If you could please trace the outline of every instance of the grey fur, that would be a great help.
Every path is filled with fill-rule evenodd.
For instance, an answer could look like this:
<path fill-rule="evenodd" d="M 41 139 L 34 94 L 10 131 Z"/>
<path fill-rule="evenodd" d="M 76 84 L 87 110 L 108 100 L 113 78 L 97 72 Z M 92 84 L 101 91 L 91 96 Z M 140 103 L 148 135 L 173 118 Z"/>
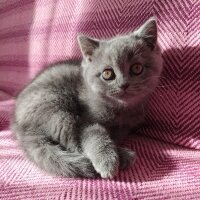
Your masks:
<path fill-rule="evenodd" d="M 123 149 L 117 145 L 127 134 L 130 129 L 138 125 L 143 119 L 142 106 L 145 100 L 154 89 L 158 83 L 159 77 L 162 70 L 162 60 L 160 51 L 157 41 L 157 28 L 155 18 L 150 18 L 141 28 L 127 35 L 118 36 L 108 40 L 99 40 L 90 38 L 82 35 L 78 37 L 78 40 L 83 57 L 82 62 L 66 62 L 54 65 L 38 75 L 17 97 L 16 106 L 12 126 L 13 131 L 15 132 L 20 143 L 30 160 L 34 162 L 40 167 L 48 172 L 69 177 L 95 177 L 98 173 L 103 178 L 113 178 L 117 173 L 119 169 L 128 167 L 134 159 L 135 153 L 127 149 Z M 136 76 L 130 76 L 129 70 L 131 65 L 140 62 L 144 67 L 143 74 Z M 102 71 L 107 67 L 112 67 L 116 76 L 115 80 L 109 81 L 102 80 Z M 126 85 L 126 94 L 124 87 L 125 83 Z"/>

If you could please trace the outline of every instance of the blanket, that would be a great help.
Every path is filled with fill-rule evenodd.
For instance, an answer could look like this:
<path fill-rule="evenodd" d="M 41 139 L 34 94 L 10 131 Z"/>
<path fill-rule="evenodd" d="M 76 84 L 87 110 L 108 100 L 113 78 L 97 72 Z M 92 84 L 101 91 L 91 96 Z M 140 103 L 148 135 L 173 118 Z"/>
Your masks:
<path fill-rule="evenodd" d="M 200 193 L 200 138 L 200 49 L 199 45 L 200 39 L 200 0 L 194 0 L 83 0 L 44 0 L 19 0 L 11 1 L 1 0 L 0 5 L 0 187 L 0 199 L 86 199 L 125 199 L 129 200 L 138 199 L 200 199 Z M 37 73 L 46 68 L 48 64 L 56 61 L 75 58 L 82 59 L 76 38 L 79 32 L 96 38 L 108 38 L 118 34 L 123 34 L 132 31 L 151 16 L 156 16 L 158 23 L 158 41 L 161 47 L 164 61 L 164 71 L 160 78 L 160 83 L 150 98 L 145 113 L 145 124 L 140 128 L 135 136 L 127 141 L 126 146 L 137 152 L 137 159 L 135 164 L 127 170 L 123 171 L 113 180 L 91 179 L 72 179 L 52 176 L 43 172 L 25 158 L 15 139 L 15 134 L 10 131 L 9 125 L 15 101 L 15 97 L 18 93 Z"/>

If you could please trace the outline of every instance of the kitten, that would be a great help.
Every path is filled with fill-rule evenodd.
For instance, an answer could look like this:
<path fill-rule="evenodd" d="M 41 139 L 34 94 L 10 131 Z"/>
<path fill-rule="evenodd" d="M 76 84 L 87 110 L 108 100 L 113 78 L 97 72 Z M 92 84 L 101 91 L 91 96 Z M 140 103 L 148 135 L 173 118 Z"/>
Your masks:
<path fill-rule="evenodd" d="M 134 159 L 135 153 L 127 149 L 119 147 L 118 142 L 122 140 L 130 130 L 139 124 L 143 120 L 143 115 L 140 109 L 145 100 L 157 85 L 162 68 L 162 61 L 160 49 L 157 43 L 157 27 L 155 18 L 151 18 L 134 32 L 127 35 L 118 36 L 108 40 L 101 40 L 93 39 L 83 35 L 78 35 L 78 41 L 83 57 L 82 62 L 65 62 L 53 65 L 38 75 L 17 97 L 15 112 L 12 125 L 12 129 L 16 134 L 21 145 L 29 158 L 41 168 L 51 173 L 71 177 L 94 177 L 99 174 L 102 178 L 112 178 L 117 174 L 119 169 L 128 167 Z"/>

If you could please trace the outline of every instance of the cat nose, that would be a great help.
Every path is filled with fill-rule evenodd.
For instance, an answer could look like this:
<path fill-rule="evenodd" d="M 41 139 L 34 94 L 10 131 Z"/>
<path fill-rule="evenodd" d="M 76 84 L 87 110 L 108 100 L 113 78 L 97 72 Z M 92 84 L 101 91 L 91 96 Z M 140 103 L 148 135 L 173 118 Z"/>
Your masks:
<path fill-rule="evenodd" d="M 129 86 L 131 84 L 127 83 L 124 83 L 119 86 L 122 90 L 123 89 L 126 90 Z"/>

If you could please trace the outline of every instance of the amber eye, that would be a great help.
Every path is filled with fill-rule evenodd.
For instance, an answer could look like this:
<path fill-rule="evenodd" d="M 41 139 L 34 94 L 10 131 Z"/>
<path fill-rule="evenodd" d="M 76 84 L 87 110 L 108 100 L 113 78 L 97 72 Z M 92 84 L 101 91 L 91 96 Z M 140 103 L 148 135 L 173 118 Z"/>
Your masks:
<path fill-rule="evenodd" d="M 106 80 L 114 80 L 115 78 L 115 74 L 113 70 L 111 69 L 105 69 L 102 74 L 103 79 Z"/>
<path fill-rule="evenodd" d="M 143 66 L 142 65 L 138 63 L 139 64 L 135 64 L 131 66 L 130 71 L 131 75 L 140 75 L 143 71 Z"/>

